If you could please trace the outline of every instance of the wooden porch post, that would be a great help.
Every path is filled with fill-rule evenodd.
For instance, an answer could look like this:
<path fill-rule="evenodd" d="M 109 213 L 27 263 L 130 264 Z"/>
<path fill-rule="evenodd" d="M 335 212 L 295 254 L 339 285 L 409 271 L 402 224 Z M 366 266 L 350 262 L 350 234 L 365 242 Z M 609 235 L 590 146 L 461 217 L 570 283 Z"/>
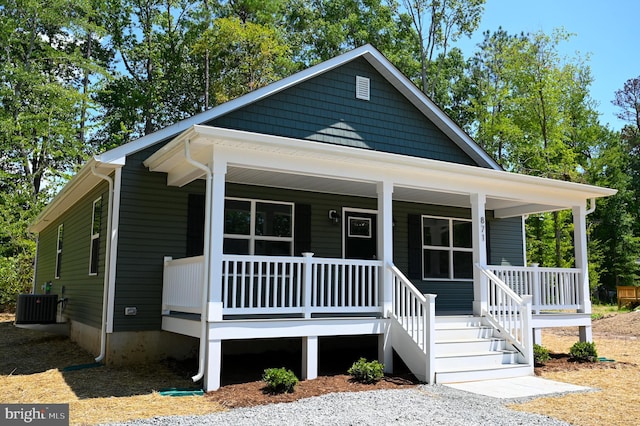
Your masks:
<path fill-rule="evenodd" d="M 222 289 L 222 267 L 224 220 L 225 186 L 225 179 L 227 166 L 225 161 L 214 157 L 212 160 L 212 180 L 210 188 L 210 198 L 211 202 L 210 209 L 211 218 L 210 223 L 210 229 L 205 237 L 210 239 L 210 246 L 209 259 L 204 260 L 209 263 L 209 294 L 208 321 L 221 321 L 223 316 Z"/>
<path fill-rule="evenodd" d="M 591 313 L 590 290 L 589 284 L 587 247 L 586 226 L 586 205 L 579 205 L 572 208 L 574 227 L 574 239 L 575 267 L 581 270 L 581 283 L 579 291 L 580 303 L 581 307 L 577 311 L 583 313 Z M 592 331 L 591 326 L 580 326 L 579 331 L 580 341 L 592 341 Z"/>
<path fill-rule="evenodd" d="M 389 316 L 392 309 L 393 292 L 392 283 L 392 276 L 390 266 L 393 265 L 393 208 L 392 204 L 393 186 L 392 182 L 385 180 L 377 184 L 378 204 L 378 218 L 377 222 L 378 240 L 378 255 L 383 264 L 381 274 L 382 283 L 383 287 L 381 293 L 382 299 L 383 315 L 385 318 Z M 386 372 L 393 372 L 393 353 L 390 339 L 385 335 L 381 336 L 383 362 Z M 390 330 L 386 327 L 385 334 Z"/>
<path fill-rule="evenodd" d="M 470 195 L 471 203 L 472 230 L 473 264 L 479 264 L 483 266 L 487 266 L 486 231 L 486 220 L 485 215 L 486 195 L 482 193 L 475 193 Z M 486 308 L 488 301 L 486 278 L 477 268 L 473 268 L 474 295 L 473 308 L 474 315 L 482 315 Z"/>

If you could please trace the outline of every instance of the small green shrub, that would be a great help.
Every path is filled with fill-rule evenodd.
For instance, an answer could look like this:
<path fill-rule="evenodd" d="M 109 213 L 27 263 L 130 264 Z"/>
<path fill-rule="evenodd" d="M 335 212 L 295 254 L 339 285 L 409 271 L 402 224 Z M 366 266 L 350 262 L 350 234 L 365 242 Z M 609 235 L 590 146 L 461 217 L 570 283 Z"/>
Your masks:
<path fill-rule="evenodd" d="M 293 393 L 295 386 L 299 381 L 298 379 L 292 371 L 283 367 L 281 368 L 273 368 L 265 369 L 262 379 L 267 385 L 269 392 L 274 393 Z"/>
<path fill-rule="evenodd" d="M 571 357 L 579 361 L 586 362 L 595 362 L 597 359 L 597 351 L 594 342 L 576 342 L 570 349 L 569 354 L 570 352 Z"/>
<path fill-rule="evenodd" d="M 540 345 L 536 344 L 534 344 L 533 348 L 534 362 L 537 364 L 544 364 L 548 361 L 550 360 L 550 355 L 548 350 L 544 347 Z"/>
<path fill-rule="evenodd" d="M 376 360 L 368 362 L 365 358 L 361 358 L 352 364 L 347 373 L 352 376 L 358 382 L 370 384 L 379 381 L 384 375 L 384 366 Z"/>

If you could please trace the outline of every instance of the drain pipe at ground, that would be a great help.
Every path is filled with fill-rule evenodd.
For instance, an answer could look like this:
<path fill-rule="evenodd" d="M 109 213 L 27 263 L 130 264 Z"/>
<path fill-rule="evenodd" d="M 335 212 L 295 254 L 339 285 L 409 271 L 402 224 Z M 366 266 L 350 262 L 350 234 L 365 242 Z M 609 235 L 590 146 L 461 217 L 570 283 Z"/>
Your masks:
<path fill-rule="evenodd" d="M 191 378 L 195 382 L 203 378 L 205 370 L 205 364 L 207 337 L 207 325 L 208 311 L 209 289 L 210 265 L 209 254 L 211 241 L 211 200 L 212 172 L 209 167 L 192 159 L 190 151 L 190 140 L 186 140 L 184 145 L 185 151 L 185 158 L 188 163 L 205 172 L 207 178 L 206 183 L 205 206 L 205 235 L 203 251 L 203 256 L 205 264 L 203 270 L 204 274 L 203 281 L 203 288 L 201 314 L 201 332 L 199 350 L 199 361 L 198 372 Z"/>
<path fill-rule="evenodd" d="M 103 292 L 102 320 L 101 333 L 100 354 L 95 359 L 96 362 L 100 362 L 104 360 L 106 353 L 107 316 L 109 291 L 109 285 L 110 281 L 109 277 L 110 273 L 110 249 L 112 226 L 113 185 L 113 180 L 110 176 L 96 172 L 95 164 L 91 166 L 91 172 L 96 176 L 108 182 L 109 190 L 107 220 L 107 236 L 105 254 L 105 266 Z"/>

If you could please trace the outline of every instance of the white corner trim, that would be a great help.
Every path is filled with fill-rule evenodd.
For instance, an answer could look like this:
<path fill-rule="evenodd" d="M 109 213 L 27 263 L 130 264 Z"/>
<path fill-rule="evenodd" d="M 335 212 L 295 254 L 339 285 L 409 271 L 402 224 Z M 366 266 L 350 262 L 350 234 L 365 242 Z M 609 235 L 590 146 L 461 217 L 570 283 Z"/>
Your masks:
<path fill-rule="evenodd" d="M 107 322 L 106 333 L 113 333 L 113 323 L 115 307 L 115 294 L 116 278 L 117 262 L 120 208 L 121 194 L 122 170 L 120 167 L 115 170 L 114 182 L 111 227 L 111 234 L 109 237 L 111 241 L 110 249 L 109 278 L 108 284 L 109 288 L 108 296 L 107 317 Z"/>

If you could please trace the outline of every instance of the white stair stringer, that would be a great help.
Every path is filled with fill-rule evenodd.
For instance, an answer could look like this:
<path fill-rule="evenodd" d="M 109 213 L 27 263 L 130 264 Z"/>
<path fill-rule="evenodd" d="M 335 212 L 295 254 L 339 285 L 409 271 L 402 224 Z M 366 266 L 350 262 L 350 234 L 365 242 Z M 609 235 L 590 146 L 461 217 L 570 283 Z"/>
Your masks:
<path fill-rule="evenodd" d="M 435 367 L 435 383 L 447 383 L 517 377 L 533 375 L 533 365 L 522 363 L 523 356 L 500 336 L 498 331 L 487 325 L 480 317 L 462 316 L 458 317 L 436 317 Z"/>
<path fill-rule="evenodd" d="M 398 322 L 396 319 L 392 318 L 390 334 L 392 346 L 403 361 L 416 378 L 423 382 L 428 382 L 428 360 L 426 355 L 417 343 Z"/>

